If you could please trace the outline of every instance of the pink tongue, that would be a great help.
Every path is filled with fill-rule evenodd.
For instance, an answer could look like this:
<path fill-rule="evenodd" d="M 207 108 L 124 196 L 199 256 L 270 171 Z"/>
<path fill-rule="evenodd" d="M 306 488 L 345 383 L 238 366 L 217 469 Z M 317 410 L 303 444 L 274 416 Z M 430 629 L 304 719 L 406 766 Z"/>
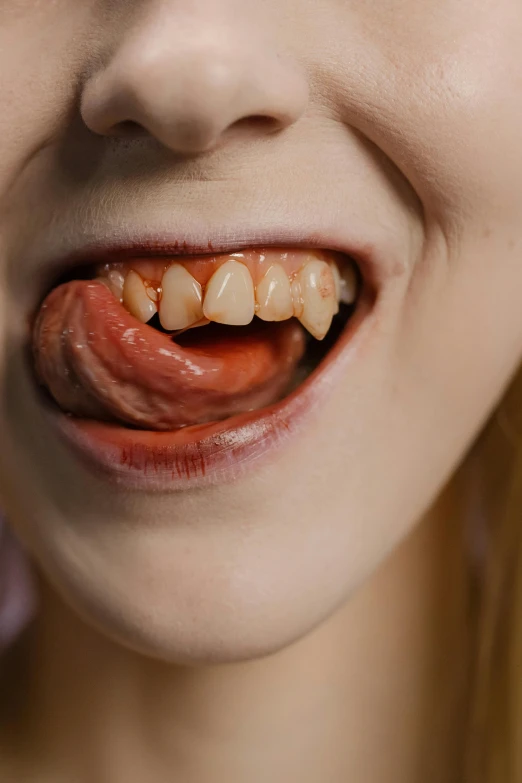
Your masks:
<path fill-rule="evenodd" d="M 34 328 L 33 349 L 37 376 L 63 410 L 78 416 L 106 420 L 115 420 L 144 429 L 169 431 L 180 427 L 212 421 L 268 405 L 283 394 L 304 351 L 305 339 L 301 328 L 294 321 L 226 331 L 217 339 L 214 327 L 202 327 L 183 335 L 184 347 L 174 342 L 171 337 L 139 322 L 126 311 L 104 284 L 96 281 L 74 281 L 60 286 L 49 295 L 42 306 Z"/>

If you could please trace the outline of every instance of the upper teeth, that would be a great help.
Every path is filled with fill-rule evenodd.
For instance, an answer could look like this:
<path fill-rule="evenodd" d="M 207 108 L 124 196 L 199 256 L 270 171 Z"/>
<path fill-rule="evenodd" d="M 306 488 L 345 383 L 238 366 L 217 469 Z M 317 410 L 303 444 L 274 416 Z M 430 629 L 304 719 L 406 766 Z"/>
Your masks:
<path fill-rule="evenodd" d="M 300 271 L 297 279 L 301 290 L 302 312 L 299 319 L 305 328 L 319 340 L 323 339 L 329 330 L 333 316 L 338 308 L 334 278 L 330 266 L 323 261 L 315 260 L 307 263 Z"/>
<path fill-rule="evenodd" d="M 239 325 L 248 325 L 255 316 L 255 293 L 253 281 L 250 273 L 246 266 L 240 262 L 232 259 L 224 263 L 214 274 L 207 285 L 203 308 L 204 315 L 209 320 L 224 324 Z"/>
<path fill-rule="evenodd" d="M 351 264 L 347 264 L 343 266 L 342 275 L 339 275 L 340 293 L 339 298 L 342 303 L 350 305 L 354 303 L 357 299 L 358 287 L 358 280 L 355 266 Z M 337 266 L 333 263 L 331 268 L 335 268 L 338 273 Z"/>
<path fill-rule="evenodd" d="M 346 263 L 340 271 L 335 263 L 326 261 L 311 253 L 296 273 L 289 276 L 281 264 L 271 263 L 256 287 L 248 266 L 235 258 L 230 258 L 219 266 L 204 287 L 194 278 L 181 262 L 170 263 L 161 271 L 162 279 L 153 284 L 144 280 L 138 272 L 131 268 L 124 276 L 124 269 L 106 266 L 101 272 L 102 278 L 130 312 L 139 320 L 146 323 L 158 312 L 162 326 L 168 331 L 178 331 L 210 321 L 233 325 L 245 325 L 250 323 L 255 315 L 266 321 L 281 321 L 296 316 L 306 329 L 320 341 L 328 332 L 333 316 L 339 311 L 339 300 L 351 305 L 356 300 L 358 283 L 355 268 Z"/>
<path fill-rule="evenodd" d="M 172 264 L 167 270 L 162 279 L 162 293 L 159 311 L 160 322 L 166 330 L 177 330 L 184 329 L 200 320 L 203 316 L 203 308 L 202 304 L 203 298 L 201 286 L 189 272 L 180 264 Z"/>
<path fill-rule="evenodd" d="M 122 295 L 123 303 L 130 313 L 143 322 L 149 321 L 157 312 L 157 305 L 149 297 L 144 283 L 140 275 L 133 270 L 130 270 L 125 278 Z"/>
<path fill-rule="evenodd" d="M 294 316 L 294 307 L 290 280 L 282 266 L 278 264 L 274 264 L 268 270 L 256 288 L 256 297 L 258 306 L 257 313 L 258 317 L 266 321 L 280 321 L 288 319 Z"/>

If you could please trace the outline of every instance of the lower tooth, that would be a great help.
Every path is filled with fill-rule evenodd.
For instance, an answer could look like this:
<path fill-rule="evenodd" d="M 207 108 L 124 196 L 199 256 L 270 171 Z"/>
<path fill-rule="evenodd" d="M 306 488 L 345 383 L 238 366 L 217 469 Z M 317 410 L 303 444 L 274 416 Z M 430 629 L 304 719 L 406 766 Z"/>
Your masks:
<path fill-rule="evenodd" d="M 140 275 L 133 270 L 130 270 L 125 279 L 122 295 L 122 301 L 127 310 L 142 323 L 147 323 L 157 312 L 156 304 L 149 298 L 145 285 Z"/>

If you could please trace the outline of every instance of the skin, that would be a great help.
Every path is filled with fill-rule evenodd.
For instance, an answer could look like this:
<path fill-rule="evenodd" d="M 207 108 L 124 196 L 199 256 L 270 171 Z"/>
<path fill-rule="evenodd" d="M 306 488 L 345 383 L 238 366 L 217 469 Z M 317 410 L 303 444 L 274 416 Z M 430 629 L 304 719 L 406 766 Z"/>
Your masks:
<path fill-rule="evenodd" d="M 458 671 L 464 648 L 462 594 L 464 578 L 452 496 L 440 493 L 504 390 L 521 357 L 522 53 L 522 14 L 518 0 L 423 1 L 348 2 L 344 0 L 151 0 L 144 2 L 6 0 L 0 14 L 0 307 L 0 496 L 12 526 L 33 557 L 43 581 L 40 620 L 25 641 L 16 676 L 31 698 L 31 711 L 21 707 L 14 734 L 3 732 L 8 770 L 28 780 L 68 779 L 92 781 L 111 763 L 111 783 L 144 779 L 144 768 L 159 782 L 176 779 L 205 781 L 369 779 L 380 782 L 453 779 L 455 748 L 440 727 L 452 712 L 454 689 L 439 686 L 434 648 L 441 644 Z M 333 208 L 349 221 L 368 221 L 396 259 L 372 315 L 373 323 L 313 424 L 270 462 L 233 484 L 171 495 L 125 494 L 92 477 L 57 443 L 38 409 L 23 365 L 28 320 L 42 293 L 42 271 L 35 248 L 58 254 L 64 237 L 168 226 L 173 217 L 202 214 L 214 232 L 241 229 L 255 217 L 261 227 L 302 219 L 315 230 Z"/>

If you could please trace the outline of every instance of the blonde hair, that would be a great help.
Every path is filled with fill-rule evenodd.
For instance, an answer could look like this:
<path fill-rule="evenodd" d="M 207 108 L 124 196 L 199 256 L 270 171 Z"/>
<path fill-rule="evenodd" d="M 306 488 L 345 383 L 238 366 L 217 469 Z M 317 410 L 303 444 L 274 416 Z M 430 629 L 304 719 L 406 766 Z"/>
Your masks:
<path fill-rule="evenodd" d="M 522 783 L 522 368 L 515 377 L 495 412 L 476 441 L 462 467 L 466 487 L 469 516 L 470 543 L 473 548 L 470 602 L 473 658 L 469 669 L 470 703 L 469 738 L 466 777 L 468 783 Z"/>

